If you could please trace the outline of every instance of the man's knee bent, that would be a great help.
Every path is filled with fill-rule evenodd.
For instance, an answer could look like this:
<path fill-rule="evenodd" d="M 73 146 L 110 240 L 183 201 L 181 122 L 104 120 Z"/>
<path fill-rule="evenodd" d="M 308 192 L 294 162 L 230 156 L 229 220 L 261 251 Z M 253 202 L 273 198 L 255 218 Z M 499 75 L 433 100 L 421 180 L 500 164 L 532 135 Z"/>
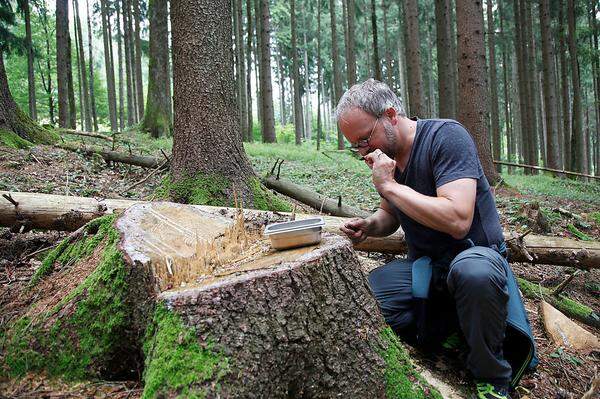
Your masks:
<path fill-rule="evenodd" d="M 469 293 L 475 296 L 483 296 L 491 290 L 496 292 L 499 290 L 504 291 L 506 284 L 506 274 L 501 264 L 501 260 L 493 258 L 501 256 L 494 254 L 487 254 L 487 251 L 477 251 L 477 246 L 469 253 L 461 254 L 452 262 L 447 279 L 448 288 L 451 293 L 455 293 L 458 290 L 468 290 Z"/>

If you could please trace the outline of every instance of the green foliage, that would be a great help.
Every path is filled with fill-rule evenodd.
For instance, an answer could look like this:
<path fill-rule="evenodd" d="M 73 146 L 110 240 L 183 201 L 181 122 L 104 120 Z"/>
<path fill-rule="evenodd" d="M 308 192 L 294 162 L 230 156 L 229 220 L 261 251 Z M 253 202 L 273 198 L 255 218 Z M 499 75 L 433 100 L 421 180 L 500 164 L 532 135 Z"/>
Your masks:
<path fill-rule="evenodd" d="M 276 137 L 277 143 L 290 144 L 295 143 L 295 129 L 293 124 L 288 124 L 284 126 L 277 125 L 276 130 Z"/>
<path fill-rule="evenodd" d="M 34 144 L 24 139 L 23 139 L 15 133 L 11 131 L 0 129 L 0 143 L 1 143 L 8 147 L 19 149 L 26 149 L 32 147 Z"/>
<path fill-rule="evenodd" d="M 600 226 L 600 211 L 595 211 L 590 214 L 591 219 L 593 220 L 596 225 Z"/>
<path fill-rule="evenodd" d="M 386 327 L 380 334 L 387 348 L 379 352 L 386 364 L 385 376 L 386 382 L 386 394 L 387 398 L 408 399 L 414 399 L 429 398 L 442 399 L 441 394 L 436 390 L 428 385 L 426 381 L 417 373 L 412 363 L 408 354 L 395 334 L 390 327 Z"/>
<path fill-rule="evenodd" d="M 573 200 L 584 201 L 596 205 L 600 205 L 600 184 L 591 184 L 569 179 L 563 179 L 541 174 L 531 176 L 512 174 L 503 174 L 502 177 L 506 182 L 509 185 L 524 193 L 544 196 L 566 198 Z"/>
<path fill-rule="evenodd" d="M 270 210 L 288 212 L 292 211 L 290 204 L 286 201 L 278 197 L 269 190 L 268 190 L 261 184 L 259 180 L 255 178 L 251 178 L 248 184 L 253 194 L 254 206 L 255 209 L 264 210 Z"/>
<path fill-rule="evenodd" d="M 54 308 L 31 317 L 27 316 L 22 317 L 9 327 L 2 342 L 3 368 L 9 375 L 20 376 L 29 371 L 45 370 L 50 376 L 62 376 L 68 380 L 76 380 L 98 377 L 103 370 L 96 367 L 105 365 L 125 350 L 130 350 L 128 342 L 122 342 L 129 324 L 129 311 L 126 299 L 128 285 L 126 280 L 127 272 L 122 255 L 117 247 L 120 235 L 112 225 L 114 217 L 110 216 L 97 221 L 98 227 L 96 234 L 103 243 L 104 248 L 96 269 L 78 286 L 60 301 Z M 81 260 L 86 247 L 91 246 L 90 240 L 87 245 L 79 246 L 79 250 L 67 250 L 60 255 L 52 254 L 53 259 L 69 262 Z"/>
<path fill-rule="evenodd" d="M 180 316 L 166 308 L 165 304 L 159 304 L 156 309 L 152 323 L 148 327 L 144 344 L 145 363 L 143 399 L 161 397 L 168 392 L 176 391 L 180 397 L 191 398 L 204 398 L 208 394 L 202 384 L 210 384 L 211 388 L 218 385 L 219 381 L 229 372 L 229 360 L 221 353 L 216 351 L 212 342 L 200 343 L 194 329 L 184 326 Z"/>
<path fill-rule="evenodd" d="M 592 239 L 586 234 L 582 232 L 576 227 L 572 224 L 568 224 L 567 227 L 567 228 L 571 234 L 572 234 L 579 239 L 584 241 L 588 241 Z"/>

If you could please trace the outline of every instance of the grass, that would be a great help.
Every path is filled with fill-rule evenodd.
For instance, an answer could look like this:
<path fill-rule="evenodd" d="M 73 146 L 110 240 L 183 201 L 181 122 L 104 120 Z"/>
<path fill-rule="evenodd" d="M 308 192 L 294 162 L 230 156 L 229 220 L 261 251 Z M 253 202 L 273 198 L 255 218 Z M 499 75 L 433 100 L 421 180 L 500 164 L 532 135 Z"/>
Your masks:
<path fill-rule="evenodd" d="M 541 174 L 532 176 L 520 174 L 508 174 L 506 173 L 501 176 L 508 184 L 524 194 L 528 194 L 552 197 L 566 198 L 572 200 L 581 201 L 600 206 L 600 184 L 597 182 L 586 183 L 578 180 L 555 178 L 549 175 Z"/>

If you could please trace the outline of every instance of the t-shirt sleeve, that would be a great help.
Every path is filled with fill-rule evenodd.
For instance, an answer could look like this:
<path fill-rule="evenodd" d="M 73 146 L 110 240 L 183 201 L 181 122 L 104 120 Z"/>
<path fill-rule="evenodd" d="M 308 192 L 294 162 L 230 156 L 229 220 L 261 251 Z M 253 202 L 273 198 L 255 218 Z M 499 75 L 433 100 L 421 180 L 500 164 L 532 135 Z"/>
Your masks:
<path fill-rule="evenodd" d="M 431 156 L 432 168 L 436 186 L 437 188 L 449 182 L 463 178 L 472 178 L 477 179 L 481 177 L 483 173 L 479 160 L 477 150 L 474 142 L 471 136 L 463 126 L 457 123 L 446 123 L 437 131 L 432 143 L 432 151 Z"/>

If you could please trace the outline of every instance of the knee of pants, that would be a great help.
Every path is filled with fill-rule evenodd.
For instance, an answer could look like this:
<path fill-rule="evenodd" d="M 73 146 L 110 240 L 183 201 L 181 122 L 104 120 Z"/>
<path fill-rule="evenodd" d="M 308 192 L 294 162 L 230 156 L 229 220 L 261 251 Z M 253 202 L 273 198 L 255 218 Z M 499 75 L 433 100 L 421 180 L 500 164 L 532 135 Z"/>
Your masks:
<path fill-rule="evenodd" d="M 447 282 L 450 292 L 455 293 L 458 291 L 466 291 L 471 295 L 478 297 L 484 297 L 491 292 L 506 291 L 506 277 L 502 269 L 501 270 L 488 259 L 483 258 L 479 259 L 475 258 L 464 258 L 454 263 L 451 268 L 447 278 Z"/>

